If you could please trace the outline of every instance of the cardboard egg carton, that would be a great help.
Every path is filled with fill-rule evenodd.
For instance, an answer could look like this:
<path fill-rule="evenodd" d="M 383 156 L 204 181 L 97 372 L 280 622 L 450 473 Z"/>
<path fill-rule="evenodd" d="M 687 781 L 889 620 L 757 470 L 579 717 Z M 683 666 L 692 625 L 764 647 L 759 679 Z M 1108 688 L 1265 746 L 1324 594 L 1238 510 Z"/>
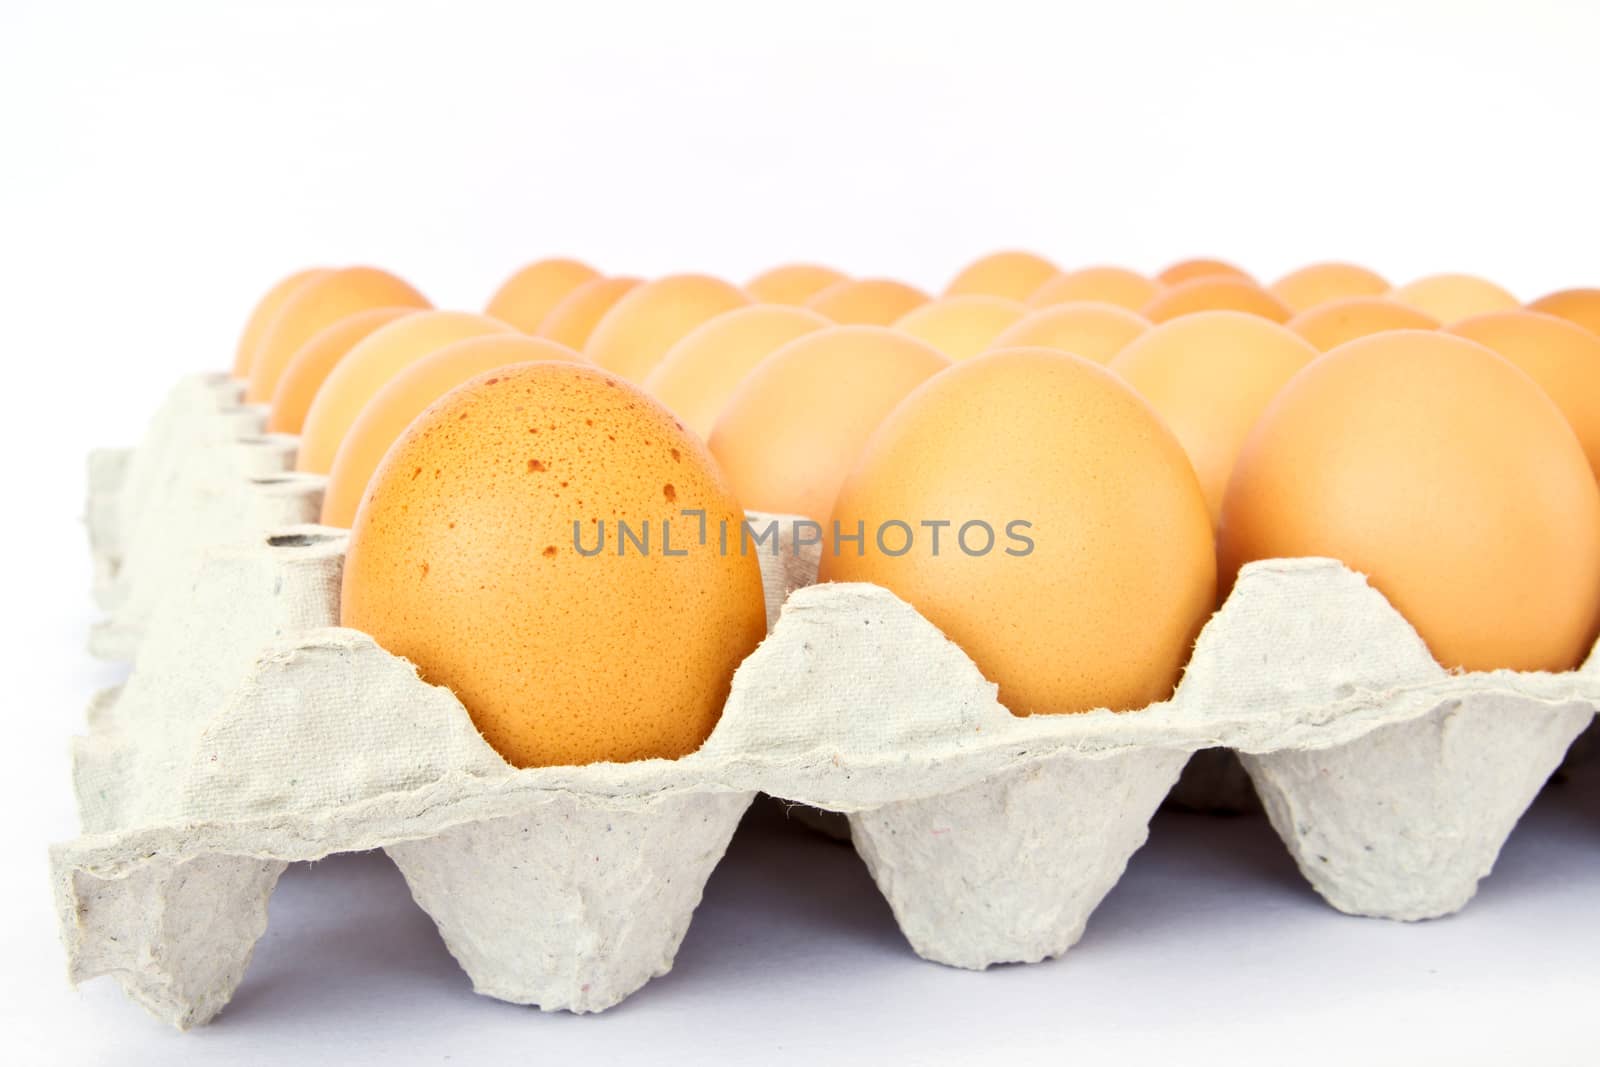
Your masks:
<path fill-rule="evenodd" d="M 265 432 L 266 409 L 242 404 L 243 382 L 216 374 L 182 378 L 159 408 L 138 448 L 97 450 L 89 455 L 86 516 L 92 560 L 94 598 L 107 615 L 90 632 L 90 652 L 105 659 L 133 661 L 155 608 L 171 589 L 187 586 L 202 553 L 212 546 L 251 541 L 263 530 L 316 520 L 320 512 L 320 482 L 294 473 L 296 438 Z"/>
<path fill-rule="evenodd" d="M 1149 821 L 1194 751 L 1223 747 L 1238 753 L 1278 833 L 1314 889 L 1343 912 L 1408 920 L 1450 914 L 1466 904 L 1522 812 L 1600 704 L 1600 653 L 1575 672 L 1449 674 L 1434 662 L 1413 629 L 1358 575 L 1326 559 L 1252 563 L 1203 632 L 1174 697 L 1137 712 L 1015 717 L 960 648 L 891 592 L 868 584 L 811 584 L 817 550 L 798 551 L 789 526 L 775 556 L 761 554 L 771 633 L 737 671 L 720 723 L 699 751 L 678 760 L 515 770 L 483 742 L 460 703 L 361 632 L 337 627 L 344 532 L 305 525 L 202 554 L 191 585 L 157 607 L 128 683 L 97 697 L 73 756 L 84 835 L 51 851 L 53 887 L 73 981 L 109 973 L 154 1014 L 182 1028 L 210 1020 L 228 1001 L 264 928 L 271 889 L 287 863 L 348 851 L 384 848 L 480 993 L 549 1010 L 603 1011 L 668 970 L 713 868 L 757 791 L 845 816 L 855 845 L 916 953 L 966 969 L 1056 957 L 1068 951 L 1147 835 Z"/>

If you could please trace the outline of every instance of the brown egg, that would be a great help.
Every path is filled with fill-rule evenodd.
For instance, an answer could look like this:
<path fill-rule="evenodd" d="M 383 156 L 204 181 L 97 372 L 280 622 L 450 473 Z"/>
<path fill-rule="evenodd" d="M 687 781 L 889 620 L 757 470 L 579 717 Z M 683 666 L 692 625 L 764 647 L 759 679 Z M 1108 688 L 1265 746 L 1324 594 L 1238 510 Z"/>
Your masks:
<path fill-rule="evenodd" d="M 640 279 L 628 277 L 601 277 L 578 286 L 551 309 L 536 331 L 538 335 L 581 352 L 597 324 L 621 298 L 642 284 Z"/>
<path fill-rule="evenodd" d="M 1176 286 L 1198 278 L 1219 276 L 1230 277 L 1253 282 L 1251 275 L 1236 266 L 1220 260 L 1204 258 L 1195 258 L 1178 261 L 1156 275 L 1156 280 L 1166 286 Z"/>
<path fill-rule="evenodd" d="M 583 357 L 563 346 L 546 339 L 508 333 L 477 336 L 449 344 L 406 366 L 378 390 L 362 408 L 338 448 L 330 468 L 321 515 L 322 525 L 350 528 L 370 480 L 389 448 L 428 406 L 455 387 L 492 370 L 517 364 L 551 360 L 584 363 Z"/>
<path fill-rule="evenodd" d="M 289 299 L 304 284 L 328 273 L 325 268 L 313 268 L 291 274 L 281 279 L 261 298 L 250 315 L 237 346 L 232 375 L 236 378 L 248 378 L 261 339 Z"/>
<path fill-rule="evenodd" d="M 1570 670 L 1583 659 L 1600 631 L 1600 490 L 1571 429 L 1543 391 L 1511 363 L 1476 343 L 1439 332 L 1396 331 L 1359 339 L 1320 357 L 1292 380 L 1268 406 L 1243 446 L 1224 500 L 1218 548 L 1227 580 L 1247 561 L 1279 557 L 1332 557 L 1360 572 L 1412 623 L 1442 666 L 1469 669 Z"/>
<path fill-rule="evenodd" d="M 926 379 L 951 365 L 949 359 L 927 344 L 886 327 L 857 326 L 831 328 L 806 335 L 774 351 L 738 385 L 709 437 L 710 448 L 745 508 L 826 520 L 839 485 L 877 423 L 903 398 Z"/>
<path fill-rule="evenodd" d="M 1336 262 L 1325 262 L 1311 265 L 1289 273 L 1268 287 L 1268 291 L 1296 313 L 1333 301 L 1351 297 L 1383 295 L 1391 289 L 1390 283 L 1371 270 L 1352 264 Z"/>
<path fill-rule="evenodd" d="M 1160 285 L 1133 271 L 1113 266 L 1101 266 L 1082 269 L 1058 275 L 1045 283 L 1025 301 L 1030 308 L 1043 308 L 1062 303 L 1089 302 L 1109 303 L 1136 312 L 1147 304 L 1161 289 Z"/>
<path fill-rule="evenodd" d="M 998 335 L 991 344 L 990 349 L 1021 347 L 1046 347 L 1079 356 L 1101 364 L 1107 363 L 1129 343 L 1151 327 L 1142 317 L 1117 305 L 1087 301 L 1059 304 L 1034 311 Z"/>
<path fill-rule="evenodd" d="M 349 350 L 376 330 L 401 317 L 418 312 L 416 308 L 376 308 L 352 314 L 319 331 L 297 352 L 286 367 L 273 393 L 266 428 L 273 433 L 300 434 L 310 406 L 326 377 Z"/>
<path fill-rule="evenodd" d="M 1108 366 L 1148 401 L 1182 445 L 1197 474 L 1213 522 L 1219 521 L 1222 499 L 1234 462 L 1249 430 L 1269 401 L 1293 376 L 1320 353 L 1305 340 L 1280 325 L 1257 316 L 1231 311 L 1213 311 L 1184 316 L 1153 328 L 1123 349 Z"/>
<path fill-rule="evenodd" d="M 486 739 L 511 763 L 521 767 L 680 757 L 698 748 L 719 718 L 734 670 L 766 634 L 761 579 L 755 556 L 717 550 L 721 522 L 737 530 L 743 515 L 704 447 L 655 402 L 618 377 L 578 363 L 541 362 L 494 370 L 452 390 L 414 421 L 386 456 L 356 517 L 343 576 L 341 624 L 366 632 L 386 649 L 415 663 L 425 681 L 452 689 Z M 697 521 L 682 512 L 702 509 L 710 536 L 701 541 Z M 635 550 L 648 521 L 650 551 Z M 634 540 L 618 542 L 621 522 Z"/>
<path fill-rule="evenodd" d="M 1392 290 L 1389 294 L 1390 299 L 1423 311 L 1446 325 L 1477 314 L 1517 308 L 1521 304 L 1511 293 L 1489 281 L 1471 275 L 1446 273 L 1428 276 Z"/>
<path fill-rule="evenodd" d="M 1518 310 L 1489 313 L 1464 320 L 1448 328 L 1449 332 L 1484 345 L 1517 365 L 1537 382 L 1561 410 L 1580 441 L 1592 469 L 1600 477 L 1600 336 L 1564 319 L 1533 311 Z"/>
<path fill-rule="evenodd" d="M 1177 284 L 1157 294 L 1142 310 L 1143 316 L 1152 323 L 1161 323 L 1180 316 L 1208 310 L 1233 310 L 1249 313 L 1280 323 L 1287 322 L 1291 316 L 1290 308 L 1250 280 L 1226 276 L 1204 276 Z"/>
<path fill-rule="evenodd" d="M 751 301 L 741 290 L 714 277 L 695 274 L 678 274 L 642 284 L 620 298 L 594 328 L 582 352 L 594 364 L 635 382 L 641 382 L 672 346 L 699 324 Z"/>
<path fill-rule="evenodd" d="M 338 449 L 367 402 L 402 369 L 445 346 L 467 338 L 492 334 L 513 334 L 515 328 L 486 316 L 457 311 L 430 311 L 404 316 L 378 329 L 356 345 L 332 368 L 313 398 L 302 427 L 296 470 L 318 473 L 329 472 Z"/>
<path fill-rule="evenodd" d="M 1018 322 L 1027 313 L 1024 305 L 1015 300 L 978 294 L 941 297 L 914 309 L 893 324 L 894 328 L 926 342 L 954 360 L 966 359 L 986 349 L 1002 331 Z"/>
<path fill-rule="evenodd" d="M 833 518 L 840 531 L 823 553 L 821 580 L 876 582 L 911 604 L 964 650 L 999 689 L 1000 702 L 1016 714 L 1138 709 L 1170 695 L 1215 600 L 1215 558 L 1211 527 L 1199 485 L 1179 444 L 1142 399 L 1104 367 L 1050 349 L 996 351 L 961 363 L 926 383 L 897 407 L 873 435 L 838 496 Z"/>
<path fill-rule="evenodd" d="M 735 309 L 702 323 L 671 348 L 645 379 L 643 389 L 670 409 L 694 434 L 707 439 L 717 418 L 742 379 L 771 352 L 798 337 L 833 325 L 826 318 L 806 308 L 773 304 L 761 304 Z"/>
<path fill-rule="evenodd" d="M 1600 289 L 1588 288 L 1577 288 L 1556 292 L 1543 297 L 1529 305 L 1529 309 L 1561 317 L 1600 335 Z"/>
<path fill-rule="evenodd" d="M 753 300 L 763 303 L 800 306 L 826 288 L 846 278 L 844 274 L 831 268 L 819 265 L 798 263 L 775 267 L 758 275 L 745 285 L 745 290 Z"/>
<path fill-rule="evenodd" d="M 818 292 L 804 305 L 840 325 L 889 325 L 914 308 L 928 302 L 929 296 L 917 289 L 896 280 L 874 279 L 846 279 Z"/>
<path fill-rule="evenodd" d="M 530 263 L 517 271 L 494 293 L 484 312 L 527 333 L 537 330 L 550 311 L 575 289 L 600 277 L 600 273 L 582 262 L 564 258 L 551 258 Z"/>
<path fill-rule="evenodd" d="M 1438 320 L 1415 308 L 1381 297 L 1351 297 L 1320 305 L 1298 314 L 1288 322 L 1288 328 L 1304 338 L 1320 351 L 1327 351 L 1353 340 L 1385 331 L 1431 329 L 1439 327 Z"/>
<path fill-rule="evenodd" d="M 307 341 L 324 328 L 356 312 L 382 307 L 429 308 L 429 302 L 406 282 L 385 271 L 369 267 L 355 267 L 329 271 L 305 282 L 288 297 L 270 326 L 263 333 L 252 362 L 244 399 L 253 404 L 268 404 L 286 367 Z"/>
<path fill-rule="evenodd" d="M 1051 261 L 1035 254 L 1023 251 L 1002 251 L 981 257 L 962 270 L 946 288 L 944 296 L 971 294 L 995 296 L 1017 301 L 1025 301 L 1044 284 L 1061 272 Z"/>

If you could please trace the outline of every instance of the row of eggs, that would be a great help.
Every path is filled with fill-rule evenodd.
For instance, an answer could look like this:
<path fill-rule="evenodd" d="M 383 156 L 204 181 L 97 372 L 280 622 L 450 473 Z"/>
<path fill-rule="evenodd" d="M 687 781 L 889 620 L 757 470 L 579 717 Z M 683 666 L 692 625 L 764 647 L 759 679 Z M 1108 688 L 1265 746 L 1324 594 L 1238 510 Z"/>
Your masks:
<path fill-rule="evenodd" d="M 1439 275 L 1396 289 L 1362 267 L 1319 263 L 1263 288 L 1234 266 L 1187 260 L 1152 278 L 1109 266 L 1068 272 L 1026 253 L 1001 253 L 973 263 L 938 299 L 889 279 L 851 279 L 817 266 L 778 267 L 740 288 L 700 274 L 645 281 L 604 276 L 573 260 L 542 260 L 513 275 L 480 314 L 434 310 L 404 281 L 369 267 L 301 272 L 272 289 L 249 320 L 235 366 L 250 401 L 270 404 L 269 428 L 301 435 L 300 468 L 330 474 L 323 520 L 353 529 L 343 591 L 344 619 L 456 692 L 490 742 L 518 766 L 671 756 L 694 750 L 714 724 L 734 669 L 765 632 L 754 554 L 704 532 L 738 526 L 745 508 L 809 516 L 823 529 L 822 580 L 875 581 L 909 601 L 967 651 L 1017 713 L 1140 707 L 1170 694 L 1200 628 L 1245 561 L 1282 556 L 1331 555 L 1368 574 L 1449 667 L 1571 669 L 1600 627 L 1600 290 L 1568 290 L 1523 309 L 1505 290 L 1466 275 Z M 621 551 L 619 523 L 665 531 L 678 518 L 678 554 Z M 970 524 L 989 531 L 984 552 L 967 551 Z M 610 525 L 613 551 L 582 552 L 584 535 L 601 544 Z"/>

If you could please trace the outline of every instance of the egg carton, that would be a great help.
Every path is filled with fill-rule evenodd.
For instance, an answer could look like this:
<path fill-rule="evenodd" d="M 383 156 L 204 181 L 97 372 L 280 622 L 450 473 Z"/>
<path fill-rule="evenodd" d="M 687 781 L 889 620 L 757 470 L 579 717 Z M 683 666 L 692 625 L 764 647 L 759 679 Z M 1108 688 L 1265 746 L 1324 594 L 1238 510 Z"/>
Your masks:
<path fill-rule="evenodd" d="M 109 974 L 156 1016 L 183 1028 L 210 1020 L 231 998 L 265 925 L 269 896 L 286 863 L 381 847 L 393 860 L 479 993 L 548 1010 L 603 1011 L 668 970 L 713 868 L 757 791 L 845 816 L 853 842 L 912 948 L 924 958 L 966 969 L 1062 956 L 1147 837 L 1149 821 L 1194 751 L 1222 748 L 1238 753 L 1274 827 L 1313 888 L 1340 911 L 1409 921 L 1453 913 L 1469 901 L 1515 823 L 1600 703 L 1600 652 L 1573 673 L 1452 673 L 1439 668 L 1413 630 L 1362 577 L 1327 559 L 1252 563 L 1204 630 L 1174 697 L 1135 712 L 1016 717 L 997 702 L 997 688 L 938 629 L 887 590 L 867 584 L 808 584 L 817 559 L 798 552 L 789 525 L 777 556 L 761 555 L 771 633 L 737 670 L 719 724 L 699 751 L 677 760 L 515 770 L 486 745 L 458 700 L 360 632 L 336 626 L 345 533 L 306 525 L 203 555 L 192 586 L 157 609 L 128 682 L 95 698 L 73 763 L 84 834 L 50 852 L 55 900 L 73 982 Z"/>
<path fill-rule="evenodd" d="M 210 546 L 242 542 L 276 527 L 315 521 L 320 513 L 319 483 L 293 472 L 297 442 L 294 437 L 266 433 L 266 408 L 242 404 L 243 383 L 226 375 L 195 375 L 180 380 L 158 410 L 137 449 L 98 449 L 89 456 L 86 517 L 91 553 L 95 602 L 107 615 L 90 630 L 90 652 L 105 659 L 133 661 L 155 608 L 171 589 L 185 587 L 192 579 L 201 554 Z"/>

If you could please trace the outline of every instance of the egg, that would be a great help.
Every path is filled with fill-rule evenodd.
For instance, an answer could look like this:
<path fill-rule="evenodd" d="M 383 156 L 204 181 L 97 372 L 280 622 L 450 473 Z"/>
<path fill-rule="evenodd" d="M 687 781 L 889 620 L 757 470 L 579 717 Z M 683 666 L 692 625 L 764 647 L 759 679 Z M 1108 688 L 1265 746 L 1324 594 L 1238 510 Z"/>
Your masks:
<path fill-rule="evenodd" d="M 1463 320 L 1448 328 L 1448 332 L 1482 344 L 1518 366 L 1538 383 L 1561 411 L 1576 434 L 1593 471 L 1600 477 L 1600 336 L 1570 321 L 1531 310 L 1493 312 Z"/>
<path fill-rule="evenodd" d="M 709 439 L 710 448 L 745 508 L 827 520 L 838 486 L 876 425 L 902 398 L 928 378 L 951 365 L 949 359 L 924 342 L 881 326 L 834 327 L 806 335 L 774 351 L 741 382 L 716 422 Z"/>
<path fill-rule="evenodd" d="M 794 339 L 832 325 L 826 318 L 805 308 L 773 304 L 760 304 L 735 309 L 702 323 L 673 346 L 643 381 L 645 391 L 669 408 L 693 432 L 704 440 L 741 380 L 770 353 Z"/>
<path fill-rule="evenodd" d="M 385 457 L 356 516 L 343 573 L 340 622 L 370 635 L 384 648 L 415 663 L 424 680 L 453 690 L 486 740 L 511 764 L 522 767 L 681 757 L 700 747 L 719 717 L 735 669 L 766 634 L 761 582 L 756 556 L 718 550 L 719 524 L 741 522 L 740 508 L 700 441 L 678 427 L 672 415 L 620 377 L 576 363 L 540 362 L 493 370 L 450 391 L 413 422 Z M 650 550 L 619 539 L 621 521 L 637 536 L 649 522 Z M 703 540 L 687 511 L 703 510 L 709 536 Z"/>
<path fill-rule="evenodd" d="M 429 302 L 405 281 L 385 271 L 369 267 L 355 267 L 329 271 L 306 281 L 289 296 L 262 336 L 250 369 L 244 399 L 253 405 L 270 403 L 280 377 L 296 353 L 318 332 L 350 314 L 378 307 L 429 308 Z"/>
<path fill-rule="evenodd" d="M 302 427 L 296 467 L 299 471 L 327 473 L 348 431 L 372 396 L 405 367 L 449 344 L 474 336 L 517 333 L 511 326 L 485 316 L 461 311 L 428 311 L 405 316 L 378 329 L 356 345 L 332 368 L 313 398 Z"/>
<path fill-rule="evenodd" d="M 695 327 L 717 315 L 751 303 L 742 291 L 719 279 L 700 274 L 678 274 L 645 283 L 623 295 L 595 326 L 582 351 L 592 363 L 634 382 L 641 382 L 672 346 Z"/>
<path fill-rule="evenodd" d="M 1157 294 L 1142 310 L 1143 316 L 1152 323 L 1161 323 L 1180 316 L 1206 310 L 1233 310 L 1254 314 L 1278 323 L 1287 322 L 1291 316 L 1290 309 L 1279 300 L 1250 280 L 1229 276 L 1202 276 L 1175 285 Z"/>
<path fill-rule="evenodd" d="M 1229 263 L 1217 259 L 1201 258 L 1193 258 L 1179 261 L 1167 267 L 1156 276 L 1156 280 L 1166 286 L 1176 286 L 1198 278 L 1219 276 L 1236 278 L 1247 281 L 1255 281 L 1247 272 Z"/>
<path fill-rule="evenodd" d="M 1561 317 L 1600 335 L 1600 289 L 1588 288 L 1579 288 L 1554 292 L 1529 304 L 1529 309 Z"/>
<path fill-rule="evenodd" d="M 961 363 L 930 380 L 898 406 L 874 433 L 839 493 L 832 517 L 840 531 L 822 555 L 821 580 L 874 582 L 911 604 L 970 656 L 1012 712 L 1022 714 L 1138 709 L 1170 696 L 1215 599 L 1215 559 L 1211 525 L 1201 490 L 1182 448 L 1142 399 L 1106 369 L 1078 357 L 1038 348 L 997 351 Z"/>
<path fill-rule="evenodd" d="M 846 278 L 844 274 L 831 268 L 813 264 L 798 263 L 775 267 L 758 275 L 746 284 L 745 291 L 755 301 L 763 303 L 800 306 L 824 289 Z"/>
<path fill-rule="evenodd" d="M 1043 285 L 1061 272 L 1056 265 L 1038 255 L 1023 251 L 1002 251 L 981 257 L 960 271 L 945 289 L 945 296 L 980 294 L 1020 301 L 1026 300 Z"/>
<path fill-rule="evenodd" d="M 1231 311 L 1213 311 L 1187 315 L 1151 329 L 1124 348 L 1109 364 L 1111 370 L 1135 389 L 1150 404 L 1182 445 L 1196 472 L 1213 523 L 1219 519 L 1222 499 L 1235 459 L 1250 428 L 1272 397 L 1304 366 L 1319 355 L 1318 350 L 1287 328 L 1257 316 Z"/>
<path fill-rule="evenodd" d="M 1027 311 L 1024 305 L 1015 300 L 978 294 L 941 297 L 915 308 L 893 324 L 894 328 L 926 342 L 954 360 L 965 359 L 986 349 L 1002 331 L 1019 321 Z"/>
<path fill-rule="evenodd" d="M 286 302 L 306 283 L 328 273 L 325 268 L 312 268 L 290 274 L 279 281 L 260 299 L 247 321 L 237 346 L 232 374 L 236 378 L 248 378 L 260 341 Z"/>
<path fill-rule="evenodd" d="M 1289 273 L 1268 287 L 1268 291 L 1296 313 L 1339 299 L 1362 296 L 1380 296 L 1390 290 L 1391 284 L 1373 271 L 1353 264 L 1337 262 L 1324 262 L 1307 266 Z"/>
<path fill-rule="evenodd" d="M 1346 298 L 1319 305 L 1298 314 L 1288 322 L 1288 328 L 1322 351 L 1328 351 L 1352 340 L 1386 331 L 1435 329 L 1440 325 L 1437 319 L 1417 309 L 1386 298 L 1369 296 Z"/>
<path fill-rule="evenodd" d="M 404 367 L 382 386 L 362 408 L 337 449 L 329 471 L 321 514 L 322 525 L 350 528 L 364 492 L 387 450 L 428 406 L 455 387 L 489 371 L 516 364 L 552 360 L 584 363 L 583 357 L 556 342 L 514 334 L 486 334 L 448 344 Z"/>
<path fill-rule="evenodd" d="M 595 269 L 577 260 L 565 258 L 550 258 L 528 264 L 509 277 L 493 295 L 485 309 L 486 314 L 509 324 L 524 332 L 534 332 L 552 309 L 576 288 L 602 276 Z"/>
<path fill-rule="evenodd" d="M 845 279 L 815 294 L 805 305 L 836 323 L 846 325 L 874 325 L 887 326 L 930 299 L 926 293 L 904 283 L 888 279 L 871 278 L 867 279 Z"/>
<path fill-rule="evenodd" d="M 1391 299 L 1423 311 L 1446 325 L 1471 316 L 1492 311 L 1514 309 L 1521 305 L 1515 296 L 1494 283 L 1471 275 L 1446 273 L 1427 276 L 1392 290 L 1389 295 Z"/>
<path fill-rule="evenodd" d="M 1218 550 L 1226 579 L 1247 561 L 1280 557 L 1332 557 L 1362 573 L 1415 628 L 1440 664 L 1448 668 L 1564 671 L 1578 666 L 1600 631 L 1600 493 L 1578 441 L 1553 403 L 1526 373 L 1479 344 L 1440 332 L 1395 331 L 1358 339 L 1318 358 L 1279 392 L 1253 428 L 1239 455 L 1223 504 Z"/>
<path fill-rule="evenodd" d="M 602 277 L 583 284 L 574 289 L 552 308 L 535 331 L 538 335 L 581 352 L 597 324 L 621 298 L 643 283 L 640 279 L 629 277 Z"/>
<path fill-rule="evenodd" d="M 1140 316 L 1117 305 L 1087 301 L 1058 304 L 1035 311 L 1000 333 L 991 344 L 991 349 L 1014 347 L 1046 347 L 1079 356 L 1101 364 L 1106 363 L 1129 343 L 1149 329 L 1149 322 Z"/>
<path fill-rule="evenodd" d="M 357 344 L 378 329 L 403 316 L 418 312 L 413 307 L 375 308 L 346 316 L 312 336 L 291 359 L 285 368 L 272 395 L 266 429 L 275 433 L 298 434 L 302 431 L 306 415 L 317 392 L 335 365 Z"/>
<path fill-rule="evenodd" d="M 1025 301 L 1030 308 L 1042 308 L 1063 303 L 1088 301 L 1112 304 L 1135 312 L 1147 304 L 1160 290 L 1161 286 L 1136 272 L 1120 267 L 1102 266 L 1086 268 L 1058 275 L 1046 282 Z"/>

